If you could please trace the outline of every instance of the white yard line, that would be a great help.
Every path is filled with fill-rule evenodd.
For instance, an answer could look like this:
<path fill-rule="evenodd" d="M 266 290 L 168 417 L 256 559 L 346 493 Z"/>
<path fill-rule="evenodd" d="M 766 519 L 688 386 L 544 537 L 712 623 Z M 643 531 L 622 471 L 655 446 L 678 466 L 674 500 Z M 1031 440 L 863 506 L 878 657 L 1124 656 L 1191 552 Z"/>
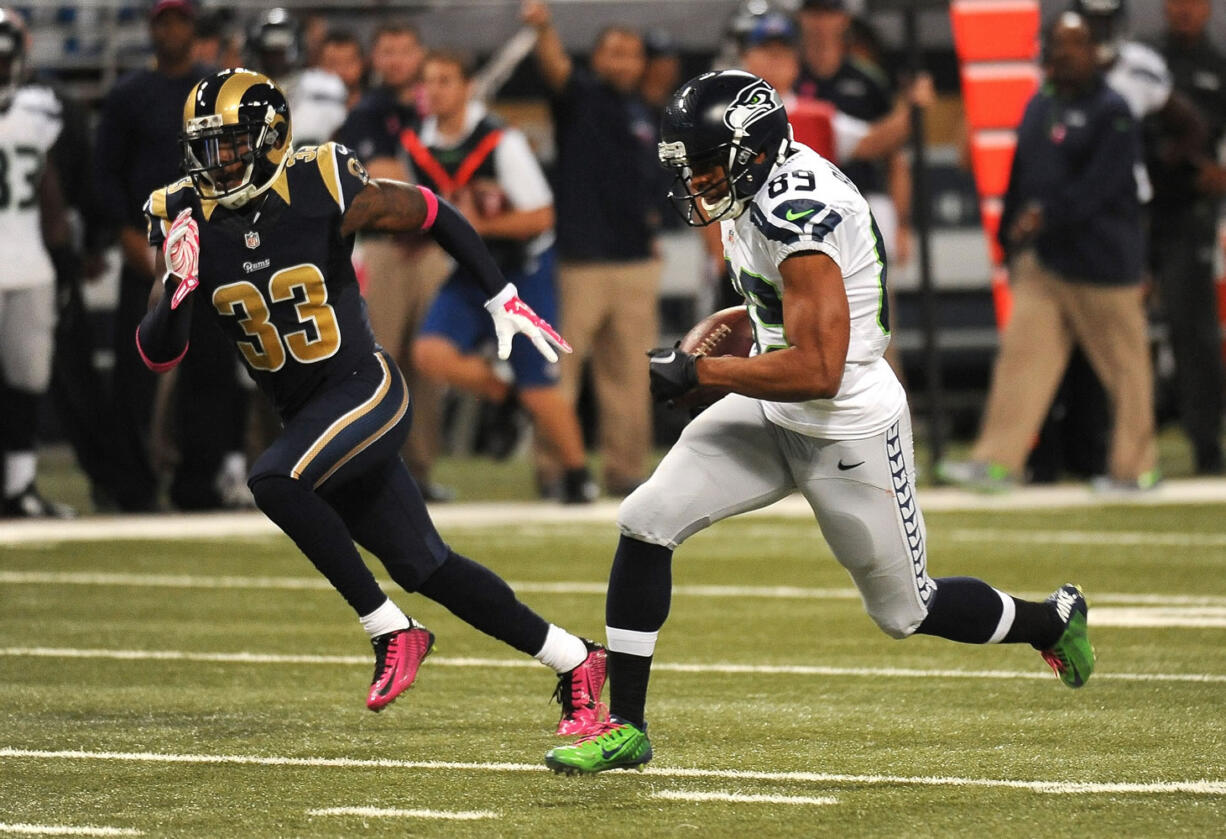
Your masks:
<path fill-rule="evenodd" d="M 701 674 L 820 676 L 886 678 L 962 678 L 1008 680 L 1049 680 L 1053 678 L 1047 670 L 1022 671 L 897 668 L 865 668 L 797 665 L 761 665 L 722 663 L 681 663 L 664 661 L 653 663 L 653 671 Z M 246 652 L 226 653 L 207 653 L 165 650 L 117 650 L 29 647 L 0 648 L 0 657 L 25 657 L 32 658 L 177 661 L 244 664 L 302 664 L 370 666 L 370 656 L 282 655 Z M 1226 683 L 1226 674 L 1114 673 L 1100 671 L 1094 674 L 1095 681 Z M 539 668 L 539 663 L 529 659 L 454 658 L 431 656 L 428 667 L 481 668 Z"/>
<path fill-rule="evenodd" d="M 406 809 L 367 807 L 333 807 L 329 808 L 312 809 L 305 812 L 310 816 L 353 816 L 377 818 L 411 818 L 431 820 L 448 820 L 467 821 L 497 818 L 499 813 L 491 811 L 449 811 L 426 809 Z"/>
<path fill-rule="evenodd" d="M 839 803 L 837 798 L 829 797 L 811 797 L 762 794 L 745 794 L 725 792 L 710 792 L 675 790 L 663 790 L 651 793 L 652 798 L 677 801 L 698 802 L 709 802 L 713 801 L 737 803 L 759 803 L 797 805 L 834 805 Z"/>
<path fill-rule="evenodd" d="M 1159 547 L 1226 547 L 1226 533 L 1208 533 L 1104 531 L 1056 531 L 1009 529 L 954 529 L 941 537 L 961 542 L 1028 544 L 1097 545 Z"/>
<path fill-rule="evenodd" d="M 0 544 L 19 544 L 128 539 L 205 540 L 221 537 L 266 536 L 279 533 L 273 524 L 258 512 L 174 514 L 84 517 L 73 521 L 5 521 L 0 527 Z M 1165 481 L 1154 491 L 1130 495 L 1105 495 L 1092 492 L 1085 485 L 1023 487 L 1006 494 L 986 495 L 949 488 L 925 488 L 918 493 L 924 511 L 1014 511 L 1084 507 L 1226 503 L 1226 479 L 1186 479 Z M 441 529 L 456 527 L 526 526 L 555 524 L 606 523 L 613 526 L 619 502 L 606 499 L 590 505 L 562 505 L 546 502 L 524 501 L 451 503 L 431 506 L 431 516 Z M 795 494 L 767 508 L 746 515 L 811 519 L 813 515 L 804 500 Z"/>
<path fill-rule="evenodd" d="M 1021 789 L 1044 793 L 1107 794 L 1135 793 L 1139 794 L 1174 793 L 1219 796 L 1226 795 L 1226 781 L 1190 780 L 1153 782 L 1043 781 L 935 776 L 895 776 L 891 775 L 672 768 L 654 766 L 645 769 L 647 775 L 674 778 L 710 778 L 765 781 L 777 783 L 860 784 L 1005 788 Z M 430 771 L 480 772 L 547 772 L 544 764 L 458 762 L 448 761 L 414 761 L 394 759 L 324 758 L 245 755 L 225 755 L 67 750 L 39 750 L 4 747 L 0 749 L 0 759 L 77 760 L 124 762 L 306 767 L 398 769 Z"/>
<path fill-rule="evenodd" d="M 21 823 L 0 823 L 0 833 L 24 835 L 47 836 L 78 836 L 111 837 L 141 836 L 145 834 L 141 831 L 125 828 L 85 826 L 44 825 Z"/>
<path fill-rule="evenodd" d="M 304 590 L 331 591 L 331 584 L 321 577 L 278 577 L 223 575 L 158 574 L 115 572 L 35 571 L 0 570 L 0 585 L 72 585 L 201 589 Z M 818 600 L 860 600 L 860 595 L 855 588 L 808 588 L 796 586 L 765 586 L 678 584 L 671 589 L 675 596 Z M 1090 591 L 1092 622 L 1099 606 L 1109 604 L 1167 607 L 1209 607 L 1226 608 L 1226 596 L 1106 592 Z M 605 582 L 571 581 L 508 581 L 512 588 L 521 593 L 604 595 L 608 586 Z M 1048 592 L 1018 592 L 1019 596 L 1043 598 Z"/>

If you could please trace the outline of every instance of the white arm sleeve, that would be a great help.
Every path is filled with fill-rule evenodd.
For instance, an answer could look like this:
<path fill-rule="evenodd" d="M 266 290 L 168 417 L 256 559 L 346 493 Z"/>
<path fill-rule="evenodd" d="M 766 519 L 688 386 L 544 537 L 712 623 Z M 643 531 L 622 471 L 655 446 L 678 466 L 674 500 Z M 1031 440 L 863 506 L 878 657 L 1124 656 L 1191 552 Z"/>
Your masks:
<path fill-rule="evenodd" d="M 494 161 L 499 185 L 506 195 L 512 207 L 517 210 L 534 210 L 553 205 L 553 196 L 543 172 L 524 135 L 516 129 L 506 128 L 494 154 Z"/>

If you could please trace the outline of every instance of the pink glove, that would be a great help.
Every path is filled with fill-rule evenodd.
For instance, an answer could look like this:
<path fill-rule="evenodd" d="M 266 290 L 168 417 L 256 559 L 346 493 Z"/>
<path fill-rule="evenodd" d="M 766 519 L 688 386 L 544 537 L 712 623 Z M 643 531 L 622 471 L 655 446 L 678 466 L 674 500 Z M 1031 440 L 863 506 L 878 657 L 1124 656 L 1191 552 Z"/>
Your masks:
<path fill-rule="evenodd" d="M 559 359 L 554 346 L 566 353 L 572 352 L 572 348 L 558 332 L 546 321 L 541 318 L 525 303 L 518 296 L 516 287 L 509 282 L 499 293 L 485 303 L 485 307 L 493 319 L 498 343 L 498 358 L 505 360 L 510 356 L 513 335 L 520 333 L 527 335 L 541 354 L 550 362 L 555 362 Z"/>
<path fill-rule="evenodd" d="M 180 282 L 171 299 L 171 310 L 176 309 L 189 294 L 198 287 L 199 232 L 197 223 L 192 217 L 191 207 L 181 211 L 172 224 L 164 244 L 165 261 L 170 272 L 180 278 Z"/>

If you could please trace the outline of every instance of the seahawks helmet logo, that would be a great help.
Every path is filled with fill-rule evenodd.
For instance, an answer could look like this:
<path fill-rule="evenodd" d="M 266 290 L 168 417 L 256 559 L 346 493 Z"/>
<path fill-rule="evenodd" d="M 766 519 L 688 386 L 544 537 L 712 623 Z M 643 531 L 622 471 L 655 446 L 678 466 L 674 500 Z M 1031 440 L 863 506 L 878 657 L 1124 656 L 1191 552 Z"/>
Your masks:
<path fill-rule="evenodd" d="M 735 132 L 743 133 L 754 123 L 783 106 L 774 88 L 760 78 L 739 91 L 736 97 L 724 111 L 724 123 Z"/>

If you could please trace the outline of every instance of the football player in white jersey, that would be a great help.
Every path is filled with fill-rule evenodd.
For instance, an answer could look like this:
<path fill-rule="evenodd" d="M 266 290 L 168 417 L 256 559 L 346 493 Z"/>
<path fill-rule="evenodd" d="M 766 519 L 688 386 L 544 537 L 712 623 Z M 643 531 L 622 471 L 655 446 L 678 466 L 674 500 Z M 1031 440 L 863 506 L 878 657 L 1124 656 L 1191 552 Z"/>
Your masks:
<path fill-rule="evenodd" d="M 0 512 L 4 517 L 69 517 L 75 514 L 69 507 L 44 500 L 35 487 L 37 410 L 50 381 L 55 315 L 55 271 L 46 247 L 68 243 L 68 231 L 58 180 L 47 156 L 62 129 L 61 104 L 49 88 L 25 83 L 26 32 L 23 22 L 12 10 L 0 9 L 0 249 L 5 255 L 5 265 L 0 275 L 0 435 L 3 452 L 3 505 Z"/>
<path fill-rule="evenodd" d="M 743 71 L 727 70 L 698 76 L 677 90 L 662 119 L 659 159 L 677 172 L 678 186 L 670 196 L 692 225 L 719 223 L 733 282 L 744 297 L 757 342 L 751 357 L 697 357 L 674 348 L 649 352 L 653 396 L 673 400 L 702 384 L 732 391 L 692 420 L 650 479 L 624 501 L 618 514 L 621 536 L 612 567 L 606 605 L 611 719 L 594 735 L 546 754 L 546 764 L 559 772 L 594 772 L 641 765 L 652 757 L 643 711 L 656 637 L 669 611 L 672 553 L 686 538 L 720 519 L 766 506 L 798 490 L 810 504 L 831 550 L 852 578 L 872 619 L 892 638 L 921 633 L 967 643 L 1031 643 L 1069 687 L 1080 687 L 1093 670 L 1094 655 L 1086 633 L 1086 602 L 1079 588 L 1066 583 L 1043 602 L 1020 601 L 975 578 L 928 576 L 924 522 L 916 500 L 910 419 L 904 391 L 881 356 L 890 339 L 884 246 L 865 199 L 834 165 L 793 138 L 780 97 L 766 81 Z"/>

